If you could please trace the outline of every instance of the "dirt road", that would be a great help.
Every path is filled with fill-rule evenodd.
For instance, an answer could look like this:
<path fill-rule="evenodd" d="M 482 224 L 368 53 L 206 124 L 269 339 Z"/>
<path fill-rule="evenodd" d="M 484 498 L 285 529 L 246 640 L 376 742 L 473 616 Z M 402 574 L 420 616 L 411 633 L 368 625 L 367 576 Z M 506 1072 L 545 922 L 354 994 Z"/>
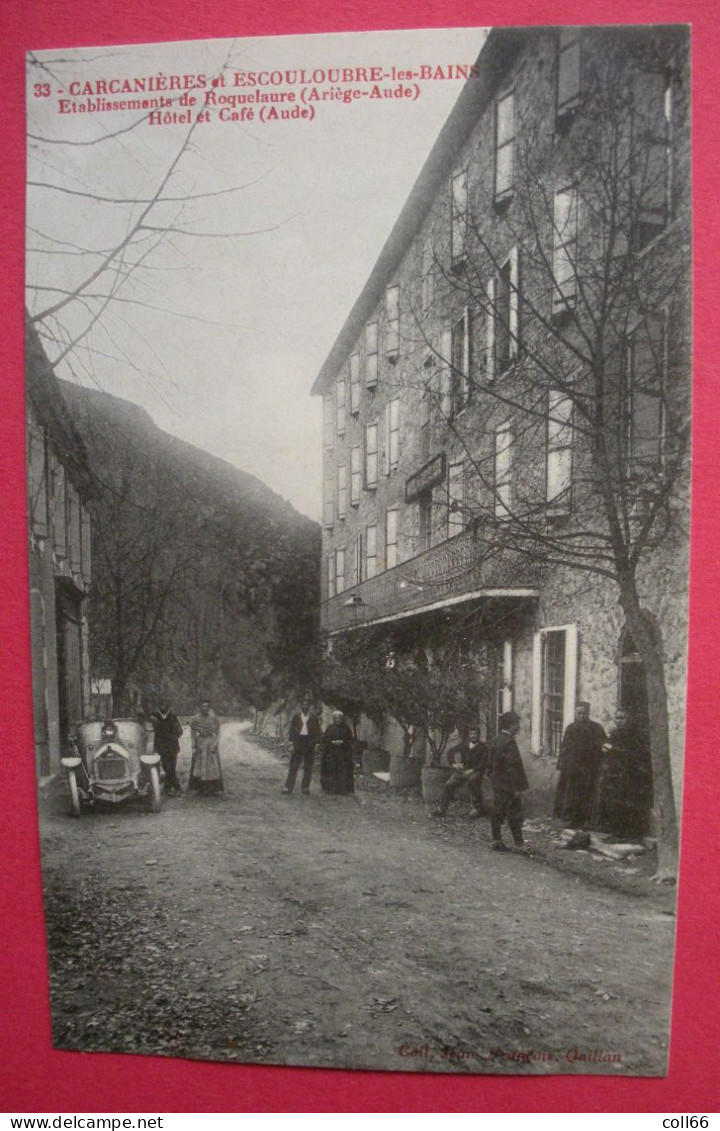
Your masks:
<path fill-rule="evenodd" d="M 332 797 L 280 793 L 286 766 L 243 734 L 243 723 L 227 723 L 220 738 L 226 790 L 224 797 L 167 799 L 159 816 L 130 806 L 69 819 L 63 798 L 43 805 L 42 827 L 55 1044 L 64 1048 L 137 1052 L 230 1060 L 415 1071 L 661 1074 L 665 1069 L 673 917 L 659 902 L 589 885 L 531 857 L 491 853 L 486 823 L 476 821 L 460 839 L 426 817 L 414 799 L 360 792 L 354 797 Z M 181 778 L 187 780 L 187 749 L 180 762 Z"/>

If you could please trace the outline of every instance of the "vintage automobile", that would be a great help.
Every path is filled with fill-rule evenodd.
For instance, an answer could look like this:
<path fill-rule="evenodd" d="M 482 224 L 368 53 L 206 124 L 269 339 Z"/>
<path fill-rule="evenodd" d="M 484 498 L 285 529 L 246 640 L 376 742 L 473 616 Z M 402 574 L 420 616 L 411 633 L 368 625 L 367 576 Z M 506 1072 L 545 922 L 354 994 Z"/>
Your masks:
<path fill-rule="evenodd" d="M 161 800 L 159 768 L 160 755 L 148 751 L 148 738 L 152 739 L 152 731 L 147 731 L 142 723 L 131 719 L 108 719 L 104 721 L 91 721 L 78 724 L 75 735 L 70 738 L 70 754 L 60 759 L 67 773 L 72 815 L 79 817 L 84 807 L 98 802 L 119 803 L 131 798 L 146 798 L 152 812 L 159 812 Z"/>

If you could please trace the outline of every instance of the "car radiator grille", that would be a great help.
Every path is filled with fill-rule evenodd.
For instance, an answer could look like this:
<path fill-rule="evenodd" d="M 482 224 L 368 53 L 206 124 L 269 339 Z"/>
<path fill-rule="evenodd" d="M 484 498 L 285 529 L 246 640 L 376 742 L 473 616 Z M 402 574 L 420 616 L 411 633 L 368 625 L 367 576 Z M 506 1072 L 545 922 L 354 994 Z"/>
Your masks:
<path fill-rule="evenodd" d="M 95 761 L 96 774 L 99 781 L 112 781 L 123 780 L 127 777 L 126 760 L 120 756 L 114 756 L 110 755 L 106 756 L 101 756 Z"/>

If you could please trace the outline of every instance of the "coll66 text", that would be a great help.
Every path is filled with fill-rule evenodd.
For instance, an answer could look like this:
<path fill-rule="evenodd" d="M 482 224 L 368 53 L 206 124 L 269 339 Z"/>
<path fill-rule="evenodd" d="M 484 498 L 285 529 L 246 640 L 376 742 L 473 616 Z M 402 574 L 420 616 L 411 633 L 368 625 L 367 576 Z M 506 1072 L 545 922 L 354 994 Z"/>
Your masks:
<path fill-rule="evenodd" d="M 687 1115 L 682 1116 L 668 1117 L 663 1118 L 662 1125 L 664 1128 L 677 1129 L 704 1129 L 709 1127 L 709 1120 L 707 1116 Z"/>

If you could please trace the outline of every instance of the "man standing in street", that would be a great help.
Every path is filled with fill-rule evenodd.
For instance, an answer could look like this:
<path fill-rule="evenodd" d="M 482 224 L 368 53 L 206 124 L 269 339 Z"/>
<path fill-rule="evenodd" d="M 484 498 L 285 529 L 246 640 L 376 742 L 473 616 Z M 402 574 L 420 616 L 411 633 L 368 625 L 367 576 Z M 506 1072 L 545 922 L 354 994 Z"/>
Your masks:
<path fill-rule="evenodd" d="M 590 703 L 581 700 L 576 706 L 575 721 L 568 726 L 563 737 L 557 765 L 560 775 L 555 795 L 554 816 L 571 828 L 584 829 L 589 827 L 602 748 L 607 739 L 604 729 L 600 724 L 590 719 Z"/>
<path fill-rule="evenodd" d="M 283 792 L 290 795 L 293 791 L 299 768 L 303 766 L 301 785 L 301 792 L 306 795 L 309 793 L 316 745 L 320 740 L 322 733 L 320 721 L 312 711 L 310 700 L 306 697 L 301 700 L 300 706 L 291 719 L 288 734 L 288 739 L 292 746 L 292 750 L 287 777 Z"/>
<path fill-rule="evenodd" d="M 523 815 L 521 793 L 528 789 L 529 785 L 515 738 L 520 728 L 520 716 L 512 711 L 500 715 L 500 732 L 491 742 L 489 752 L 489 774 L 494 793 L 494 799 L 491 814 L 492 848 L 499 851 L 508 851 L 502 839 L 502 824 L 506 819 L 517 848 L 524 844 L 522 833 Z"/>
<path fill-rule="evenodd" d="M 468 786 L 473 806 L 470 816 L 479 817 L 484 815 L 484 808 L 481 785 L 488 763 L 488 749 L 486 744 L 480 741 L 478 729 L 473 728 L 468 733 L 467 740 L 460 743 L 449 752 L 452 768 L 452 772 L 444 787 L 438 807 L 430 815 L 442 817 L 446 816 L 450 803 L 464 784 Z"/>
<path fill-rule="evenodd" d="M 154 751 L 160 755 L 162 767 L 164 772 L 164 790 L 168 795 L 174 793 L 180 795 L 182 791 L 176 772 L 177 760 L 180 749 L 179 739 L 182 734 L 183 729 L 177 717 L 170 709 L 167 700 L 163 700 L 159 703 L 158 710 L 149 717 L 154 731 Z"/>

